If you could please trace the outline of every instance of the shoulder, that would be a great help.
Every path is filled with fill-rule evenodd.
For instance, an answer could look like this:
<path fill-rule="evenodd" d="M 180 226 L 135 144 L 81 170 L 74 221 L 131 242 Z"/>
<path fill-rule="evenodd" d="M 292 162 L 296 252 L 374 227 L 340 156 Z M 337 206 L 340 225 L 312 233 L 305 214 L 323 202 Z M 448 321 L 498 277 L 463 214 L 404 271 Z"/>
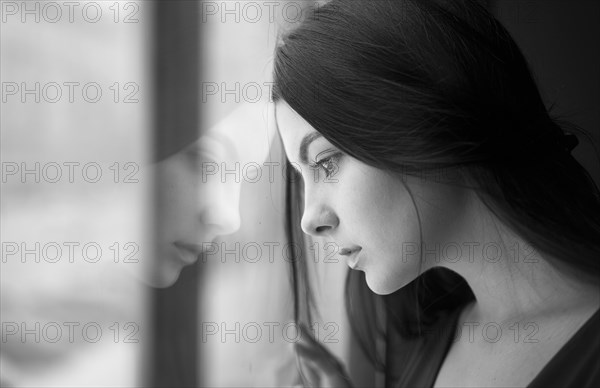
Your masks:
<path fill-rule="evenodd" d="M 575 335 L 547 365 L 529 386 L 530 388 L 560 386 L 595 387 L 600 385 L 600 335 L 600 309 L 593 314 L 593 315 L 581 328 Z"/>

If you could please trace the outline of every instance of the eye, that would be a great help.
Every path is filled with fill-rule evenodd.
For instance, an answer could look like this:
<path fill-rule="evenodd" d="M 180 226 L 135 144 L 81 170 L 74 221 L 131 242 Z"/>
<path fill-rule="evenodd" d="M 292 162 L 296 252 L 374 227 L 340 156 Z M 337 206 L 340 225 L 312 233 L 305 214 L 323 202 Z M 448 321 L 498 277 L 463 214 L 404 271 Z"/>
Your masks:
<path fill-rule="evenodd" d="M 329 157 L 324 159 L 319 163 L 323 169 L 328 177 L 335 172 L 336 165 L 335 164 L 333 160 L 333 157 Z"/>
<path fill-rule="evenodd" d="M 316 161 L 310 164 L 310 168 L 318 168 L 324 171 L 327 178 L 329 178 L 337 172 L 338 168 L 338 162 L 340 158 L 341 154 L 339 152 L 334 154 Z M 324 153 L 324 152 L 317 155 L 317 157 Z M 324 151 L 327 152 L 329 151 Z"/>
<path fill-rule="evenodd" d="M 213 171 L 215 169 L 218 171 L 222 164 L 218 162 L 219 159 L 213 156 L 214 153 L 203 148 L 199 147 L 191 147 L 184 151 L 183 155 L 188 167 L 193 174 L 205 174 L 207 170 Z"/>

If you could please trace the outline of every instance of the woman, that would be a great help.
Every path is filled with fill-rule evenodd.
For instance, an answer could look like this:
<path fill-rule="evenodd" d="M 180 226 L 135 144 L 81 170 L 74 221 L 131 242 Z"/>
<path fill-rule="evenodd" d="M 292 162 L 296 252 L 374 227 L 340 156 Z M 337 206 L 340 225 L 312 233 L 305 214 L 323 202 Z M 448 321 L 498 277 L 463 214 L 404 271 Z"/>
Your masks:
<path fill-rule="evenodd" d="M 331 1 L 283 37 L 275 53 L 273 93 L 277 124 L 288 158 L 303 177 L 304 208 L 300 225 L 306 234 L 333 239 L 352 269 L 347 282 L 350 319 L 363 348 L 377 367 L 385 372 L 386 386 L 591 386 L 600 382 L 597 363 L 600 341 L 594 329 L 599 323 L 600 193 L 590 176 L 569 153 L 578 141 L 550 118 L 526 62 L 510 35 L 478 2 L 466 0 L 444 1 Z M 346 386 L 351 384 L 340 363 L 306 334 L 296 350 L 306 384 Z M 301 260 L 294 262 L 294 286 L 311 299 Z M 293 229 L 295 186 L 290 186 L 290 238 L 298 238 Z M 385 338 L 385 358 L 376 344 L 380 337 Z M 379 305 L 385 309 L 384 319 L 377 313 Z"/>
<path fill-rule="evenodd" d="M 201 136 L 195 131 L 175 133 L 174 144 L 164 152 L 164 156 L 148 172 L 148 176 L 154 176 L 157 188 L 156 217 L 161 221 L 157 226 L 156 252 L 146 264 L 144 280 L 154 287 L 167 287 L 175 283 L 184 267 L 193 264 L 217 237 L 235 233 L 240 227 L 240 196 L 243 179 L 240 172 L 237 176 L 233 173 L 226 174 L 226 170 L 235 171 L 235 166 L 262 163 L 268 156 L 268 141 L 273 135 L 271 128 L 263 117 L 267 104 L 266 100 L 259 104 L 243 103 L 216 124 L 206 130 Z"/>
<path fill-rule="evenodd" d="M 255 84 L 266 85 L 271 77 L 270 67 L 264 65 L 275 44 L 264 42 L 270 35 L 272 23 L 268 18 L 240 23 L 224 22 L 218 4 L 201 6 L 200 2 L 183 2 L 178 4 L 160 3 L 155 13 L 159 19 L 156 32 L 157 60 L 156 70 L 159 74 L 156 93 L 159 98 L 157 107 L 154 163 L 144 170 L 144 179 L 153 183 L 155 222 L 151 252 L 142 252 L 143 261 L 138 276 L 146 283 L 154 287 L 169 287 L 176 282 L 183 268 L 194 264 L 218 236 L 233 234 L 240 228 L 240 196 L 243 178 L 249 164 L 261 165 L 267 158 L 274 133 L 272 123 L 268 122 L 269 93 L 259 90 L 258 94 L 241 94 L 238 77 L 250 79 Z M 206 51 L 212 53 L 200 59 L 194 54 L 201 44 Z M 217 35 L 222 38 L 198 42 L 205 35 Z M 221 50 L 222 41 L 227 41 L 228 50 Z M 200 105 L 202 114 L 197 118 Z"/>

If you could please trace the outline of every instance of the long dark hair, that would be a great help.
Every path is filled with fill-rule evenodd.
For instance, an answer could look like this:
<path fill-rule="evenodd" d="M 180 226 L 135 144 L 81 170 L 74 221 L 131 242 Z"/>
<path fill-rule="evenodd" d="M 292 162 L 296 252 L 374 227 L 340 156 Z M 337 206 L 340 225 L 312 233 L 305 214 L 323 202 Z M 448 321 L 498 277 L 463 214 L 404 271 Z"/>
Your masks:
<path fill-rule="evenodd" d="M 496 216 L 539 251 L 550 255 L 561 268 L 598 279 L 600 250 L 600 192 L 588 173 L 569 153 L 576 143 L 566 131 L 584 134 L 582 130 L 551 118 L 523 55 L 505 28 L 476 0 L 409 0 L 381 1 L 334 0 L 318 8 L 298 26 L 283 35 L 275 53 L 273 99 L 283 100 L 334 145 L 347 154 L 371 166 L 398 174 L 426 176 L 444 171 L 454 171 L 447 183 L 465 182 Z M 351 271 L 347 279 L 347 307 L 352 326 L 368 356 L 381 367 L 372 338 L 386 334 L 375 310 L 381 305 L 397 331 L 404 337 L 415 337 L 444 310 L 455 310 L 473 300 L 474 296 L 464 279 L 449 270 L 434 267 L 392 295 L 378 296 L 368 290 L 362 273 Z M 298 179 L 290 179 L 288 187 L 288 238 L 295 240 L 303 238 L 297 231 L 301 208 Z M 302 318 L 299 310 L 310 298 L 304 260 L 292 260 L 298 320 Z"/>

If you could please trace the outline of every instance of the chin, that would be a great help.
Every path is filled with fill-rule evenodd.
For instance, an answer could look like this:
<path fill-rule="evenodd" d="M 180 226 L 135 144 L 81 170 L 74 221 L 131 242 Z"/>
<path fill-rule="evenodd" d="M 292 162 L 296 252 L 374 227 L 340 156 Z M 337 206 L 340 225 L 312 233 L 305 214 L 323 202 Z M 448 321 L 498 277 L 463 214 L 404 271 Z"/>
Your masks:
<path fill-rule="evenodd" d="M 166 288 L 172 286 L 178 280 L 181 270 L 182 269 L 178 270 L 162 271 L 151 275 L 147 283 L 152 287 L 157 288 Z"/>
<path fill-rule="evenodd" d="M 147 285 L 154 288 L 166 288 L 172 286 L 178 279 L 183 267 L 174 261 L 172 262 L 165 262 L 168 259 L 163 259 L 164 261 L 156 263 L 151 268 L 147 268 L 142 279 L 143 282 Z"/>
<path fill-rule="evenodd" d="M 123 266 L 134 279 L 146 286 L 157 288 L 166 288 L 172 286 L 178 279 L 182 270 L 184 269 L 185 263 L 177 258 L 172 249 L 162 249 L 153 254 L 143 255 L 147 257 L 141 259 L 137 264 L 128 264 Z"/>
<path fill-rule="evenodd" d="M 394 289 L 386 282 L 379 279 L 372 279 L 366 272 L 366 282 L 370 290 L 376 294 L 381 295 L 387 295 L 392 293 L 397 289 Z"/>
<path fill-rule="evenodd" d="M 397 279 L 390 279 L 388 274 L 384 274 L 388 276 L 374 276 L 367 271 L 365 271 L 365 276 L 366 282 L 370 290 L 376 294 L 381 295 L 388 295 L 395 292 L 403 287 L 410 282 L 401 282 Z"/>

